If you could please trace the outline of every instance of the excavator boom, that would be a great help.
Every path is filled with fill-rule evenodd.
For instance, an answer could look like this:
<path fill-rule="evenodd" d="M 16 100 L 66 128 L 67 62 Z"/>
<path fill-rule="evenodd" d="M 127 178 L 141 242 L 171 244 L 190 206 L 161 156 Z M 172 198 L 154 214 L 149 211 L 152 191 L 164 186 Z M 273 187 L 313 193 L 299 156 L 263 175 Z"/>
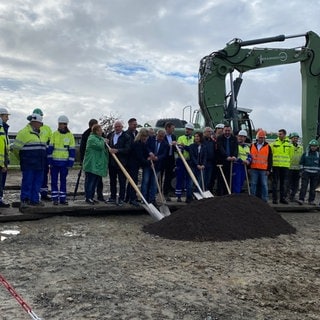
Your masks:
<path fill-rule="evenodd" d="M 207 124 L 212 126 L 220 122 L 227 120 L 235 121 L 238 119 L 228 119 L 228 113 L 230 116 L 230 105 L 229 108 L 226 101 L 226 76 L 236 70 L 242 74 L 248 71 L 268 67 L 290 64 L 299 62 L 301 66 L 302 92 L 302 120 L 301 118 L 303 142 L 305 146 L 310 139 L 320 137 L 320 117 L 319 113 L 320 93 L 320 37 L 315 33 L 310 31 L 303 35 L 287 36 L 282 35 L 274 37 L 245 41 L 239 39 L 235 39 L 228 43 L 224 49 L 212 53 L 201 60 L 199 71 L 199 104 L 204 117 Z M 306 40 L 305 45 L 298 48 L 243 48 L 252 45 L 277 41 L 284 41 L 289 38 L 299 37 L 304 36 Z M 231 113 L 237 116 L 237 112 Z"/>

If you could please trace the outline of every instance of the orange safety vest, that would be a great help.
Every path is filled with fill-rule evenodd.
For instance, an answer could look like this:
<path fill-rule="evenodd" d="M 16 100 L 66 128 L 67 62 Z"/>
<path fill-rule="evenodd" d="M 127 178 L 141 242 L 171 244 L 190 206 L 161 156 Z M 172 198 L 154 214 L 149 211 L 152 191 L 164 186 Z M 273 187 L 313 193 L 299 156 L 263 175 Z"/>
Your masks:
<path fill-rule="evenodd" d="M 252 143 L 251 149 L 252 161 L 250 166 L 252 170 L 253 169 L 267 170 L 268 166 L 268 165 L 269 145 L 267 144 L 263 145 L 259 151 L 254 143 L 253 145 Z"/>

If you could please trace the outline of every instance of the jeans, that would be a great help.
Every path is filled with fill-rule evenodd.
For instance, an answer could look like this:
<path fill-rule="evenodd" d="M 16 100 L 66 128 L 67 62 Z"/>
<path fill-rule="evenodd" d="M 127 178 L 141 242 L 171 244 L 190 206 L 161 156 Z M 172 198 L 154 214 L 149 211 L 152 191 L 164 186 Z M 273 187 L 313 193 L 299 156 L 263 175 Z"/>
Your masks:
<path fill-rule="evenodd" d="M 99 179 L 102 177 L 89 172 L 86 172 L 85 175 L 85 196 L 86 200 L 95 198 L 94 197 L 95 191 L 97 187 Z"/>
<path fill-rule="evenodd" d="M 141 191 L 143 196 L 146 200 L 148 203 L 155 201 L 155 199 L 157 188 L 154 173 L 151 167 L 144 167 L 143 170 L 142 174 Z"/>
<path fill-rule="evenodd" d="M 250 183 L 250 187 L 251 195 L 257 196 L 257 188 L 260 187 L 261 191 L 261 199 L 266 202 L 268 201 L 268 176 L 264 170 L 251 169 L 250 172 L 250 178 L 251 176 Z"/>

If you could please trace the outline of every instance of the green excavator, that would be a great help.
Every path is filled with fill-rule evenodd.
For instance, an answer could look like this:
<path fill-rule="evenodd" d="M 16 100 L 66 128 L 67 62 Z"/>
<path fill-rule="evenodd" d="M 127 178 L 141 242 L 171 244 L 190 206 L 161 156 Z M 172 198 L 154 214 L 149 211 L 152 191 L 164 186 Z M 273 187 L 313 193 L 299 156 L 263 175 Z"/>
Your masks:
<path fill-rule="evenodd" d="M 235 39 L 229 42 L 224 49 L 212 53 L 201 59 L 199 71 L 199 82 L 198 86 L 199 104 L 202 116 L 206 125 L 213 127 L 218 123 L 229 121 L 236 132 L 243 128 L 247 130 L 252 139 L 252 124 L 249 118 L 249 109 L 237 108 L 237 97 L 242 80 L 242 74 L 248 71 L 261 68 L 290 64 L 299 62 L 301 67 L 302 93 L 302 104 L 301 121 L 303 145 L 306 146 L 311 139 L 319 139 L 320 135 L 320 37 L 315 33 L 311 31 L 304 34 L 287 36 L 283 35 L 246 41 Z M 261 48 L 257 47 L 247 48 L 247 47 L 271 42 L 284 41 L 289 38 L 304 37 L 306 41 L 304 46 L 293 48 Z M 230 82 L 231 92 L 226 94 L 226 76 L 230 74 Z M 232 74 L 235 70 L 239 72 L 240 76 L 233 81 Z"/>

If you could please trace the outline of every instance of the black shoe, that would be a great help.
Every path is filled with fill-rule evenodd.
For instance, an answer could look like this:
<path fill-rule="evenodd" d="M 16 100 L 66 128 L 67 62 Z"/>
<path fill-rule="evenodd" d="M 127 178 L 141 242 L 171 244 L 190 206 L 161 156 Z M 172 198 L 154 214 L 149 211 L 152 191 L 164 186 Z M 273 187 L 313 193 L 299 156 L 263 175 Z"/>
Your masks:
<path fill-rule="evenodd" d="M 289 204 L 287 200 L 285 199 L 281 199 L 280 202 L 282 204 Z"/>
<path fill-rule="evenodd" d="M 93 199 L 87 199 L 85 200 L 86 202 L 87 203 L 91 205 L 94 205 L 95 203 Z"/>
<path fill-rule="evenodd" d="M 177 200 L 177 202 L 182 202 L 181 197 L 178 197 Z"/>
<path fill-rule="evenodd" d="M 29 201 L 21 201 L 20 205 L 20 209 L 25 209 L 29 208 Z"/>
<path fill-rule="evenodd" d="M 118 200 L 117 206 L 123 206 L 124 205 L 124 201 L 122 200 Z"/>
<path fill-rule="evenodd" d="M 130 204 L 134 206 L 139 207 L 140 205 L 137 200 L 132 200 L 134 201 L 130 201 Z"/>
<path fill-rule="evenodd" d="M 271 201 L 274 203 L 272 204 L 278 204 L 278 201 L 276 200 Z"/>
<path fill-rule="evenodd" d="M 63 201 L 59 203 L 62 205 L 68 205 L 68 201 Z"/>
<path fill-rule="evenodd" d="M 59 202 L 57 201 L 53 201 L 53 205 L 59 205 Z"/>
<path fill-rule="evenodd" d="M 100 196 L 96 198 L 98 199 L 96 200 L 100 201 L 105 202 L 105 200 L 103 196 L 101 198 Z"/>
<path fill-rule="evenodd" d="M 10 204 L 5 203 L 1 201 L 0 203 L 0 207 L 5 208 L 9 208 L 10 206 Z"/>
<path fill-rule="evenodd" d="M 104 202 L 109 203 L 114 203 L 115 204 L 116 203 L 116 199 L 110 198 Z"/>
<path fill-rule="evenodd" d="M 46 195 L 42 196 L 41 195 L 41 200 L 44 201 L 51 201 L 52 200 L 50 196 Z"/>
<path fill-rule="evenodd" d="M 168 196 L 166 196 L 165 199 L 167 202 L 171 202 L 171 198 Z"/>
<path fill-rule="evenodd" d="M 186 198 L 185 202 L 188 203 L 190 203 L 194 200 L 191 198 Z"/>
<path fill-rule="evenodd" d="M 30 205 L 33 206 L 44 207 L 45 206 L 43 202 L 39 201 L 40 202 L 30 202 Z"/>

